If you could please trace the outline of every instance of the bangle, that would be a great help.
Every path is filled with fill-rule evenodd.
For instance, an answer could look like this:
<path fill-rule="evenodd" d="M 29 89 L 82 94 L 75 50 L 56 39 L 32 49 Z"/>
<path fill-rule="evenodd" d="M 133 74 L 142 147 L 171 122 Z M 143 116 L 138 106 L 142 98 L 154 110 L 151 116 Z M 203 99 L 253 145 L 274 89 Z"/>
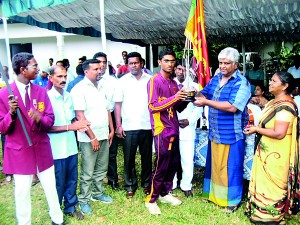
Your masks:
<path fill-rule="evenodd" d="M 98 139 L 96 137 L 90 140 L 91 143 L 93 141 Z"/>
<path fill-rule="evenodd" d="M 116 127 L 116 130 L 120 128 L 121 127 L 123 126 L 121 125 L 120 125 Z"/>
<path fill-rule="evenodd" d="M 66 125 L 66 131 L 69 131 L 68 125 Z"/>

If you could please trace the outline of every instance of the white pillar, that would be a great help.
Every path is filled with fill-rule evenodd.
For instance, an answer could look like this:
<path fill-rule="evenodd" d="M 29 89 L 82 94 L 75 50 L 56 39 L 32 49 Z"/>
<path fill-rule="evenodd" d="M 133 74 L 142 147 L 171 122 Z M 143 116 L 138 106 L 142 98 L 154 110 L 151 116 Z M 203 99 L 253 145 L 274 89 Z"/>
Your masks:
<path fill-rule="evenodd" d="M 9 42 L 8 33 L 7 18 L 3 17 L 2 18 L 4 31 L 6 47 L 7 57 L 7 61 L 8 65 L 7 65 L 9 69 L 9 76 L 12 77 L 13 77 L 13 72 L 11 59 L 11 55 Z"/>
<path fill-rule="evenodd" d="M 150 54 L 150 69 L 153 73 L 154 66 L 153 65 L 153 53 L 152 44 L 150 44 L 149 52 Z"/>
<path fill-rule="evenodd" d="M 101 32 L 102 48 L 104 53 L 106 53 L 106 40 L 105 23 L 104 6 L 104 0 L 99 0 L 100 12 L 100 20 Z"/>
<path fill-rule="evenodd" d="M 62 60 L 64 57 L 64 38 L 63 34 L 60 33 L 56 35 L 57 40 L 58 54 L 59 60 Z"/>
<path fill-rule="evenodd" d="M 246 71 L 246 62 L 245 49 L 245 45 L 243 41 L 242 43 L 242 48 L 243 62 L 243 75 L 245 75 Z"/>

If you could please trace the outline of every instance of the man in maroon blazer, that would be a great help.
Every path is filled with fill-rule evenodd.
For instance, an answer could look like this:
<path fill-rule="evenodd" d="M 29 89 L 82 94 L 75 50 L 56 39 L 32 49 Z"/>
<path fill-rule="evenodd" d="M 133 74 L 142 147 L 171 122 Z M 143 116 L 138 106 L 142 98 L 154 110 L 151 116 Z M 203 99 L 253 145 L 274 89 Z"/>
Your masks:
<path fill-rule="evenodd" d="M 39 71 L 38 65 L 33 55 L 28 53 L 22 52 L 13 56 L 12 62 L 14 71 L 17 76 L 16 81 L 10 85 L 13 92 L 13 96 L 9 94 L 6 87 L 0 90 L 0 132 L 6 136 L 5 152 L 3 172 L 7 174 L 13 174 L 15 182 L 15 193 L 16 217 L 19 224 L 31 224 L 31 211 L 30 192 L 33 174 L 37 174 L 39 178 L 47 199 L 49 207 L 49 213 L 52 220 L 52 224 L 63 224 L 63 215 L 59 203 L 55 184 L 54 163 L 51 148 L 47 131 L 54 123 L 54 115 L 51 104 L 45 89 L 29 82 L 35 79 Z M 32 146 L 29 146 L 16 113 L 18 107 L 23 118 L 26 129 L 32 142 Z"/>

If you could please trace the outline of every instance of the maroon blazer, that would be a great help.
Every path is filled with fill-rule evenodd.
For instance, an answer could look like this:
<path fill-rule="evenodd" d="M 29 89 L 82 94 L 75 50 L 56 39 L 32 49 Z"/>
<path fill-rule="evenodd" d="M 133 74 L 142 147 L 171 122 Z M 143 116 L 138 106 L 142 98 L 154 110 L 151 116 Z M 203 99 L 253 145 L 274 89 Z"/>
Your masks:
<path fill-rule="evenodd" d="M 25 126 L 33 144 L 32 146 L 29 146 L 25 135 L 21 126 L 21 124 L 18 118 L 13 120 L 9 112 L 8 97 L 9 94 L 7 88 L 5 87 L 0 90 L 0 133 L 6 135 L 5 151 L 4 155 L 3 172 L 6 174 L 24 174 L 22 175 L 37 174 L 37 167 L 40 173 L 54 164 L 50 142 L 47 131 L 54 123 L 54 115 L 50 100 L 49 99 L 46 90 L 39 86 L 31 83 L 30 99 L 31 103 L 31 108 L 36 108 L 41 113 L 41 120 L 39 124 L 31 120 L 27 112 L 15 82 L 10 85 L 14 95 L 18 97 L 19 108 L 24 121 Z"/>

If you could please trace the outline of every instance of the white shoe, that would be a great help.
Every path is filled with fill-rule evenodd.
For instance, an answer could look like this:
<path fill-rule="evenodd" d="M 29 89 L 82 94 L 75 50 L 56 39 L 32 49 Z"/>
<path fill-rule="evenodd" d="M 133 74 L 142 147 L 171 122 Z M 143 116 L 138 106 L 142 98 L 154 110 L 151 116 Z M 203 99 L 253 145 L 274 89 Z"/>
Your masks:
<path fill-rule="evenodd" d="M 161 195 L 159 198 L 159 200 L 163 203 L 169 203 L 174 206 L 180 205 L 183 202 L 181 201 L 177 198 L 173 196 L 172 197 L 172 193 L 171 195 L 170 193 L 162 197 Z"/>
<path fill-rule="evenodd" d="M 150 214 L 155 215 L 160 215 L 161 213 L 161 211 L 156 202 L 153 203 L 145 202 L 145 205 L 148 209 L 150 213 Z"/>

